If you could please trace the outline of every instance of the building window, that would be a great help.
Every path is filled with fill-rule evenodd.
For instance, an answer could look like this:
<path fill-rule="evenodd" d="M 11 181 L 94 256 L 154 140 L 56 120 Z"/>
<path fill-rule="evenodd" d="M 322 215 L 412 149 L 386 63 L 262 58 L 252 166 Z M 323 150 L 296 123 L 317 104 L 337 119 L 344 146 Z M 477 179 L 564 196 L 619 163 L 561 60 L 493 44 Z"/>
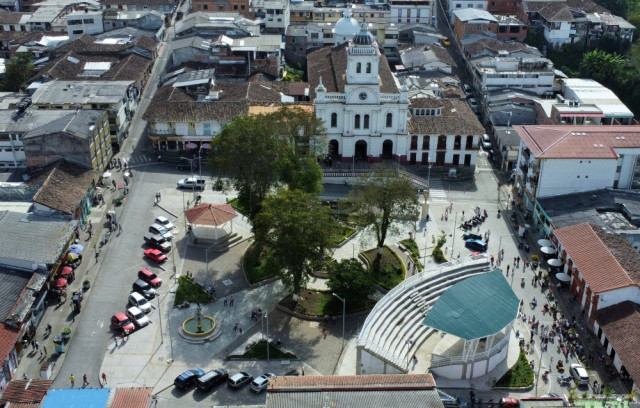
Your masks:
<path fill-rule="evenodd" d="M 333 128 L 337 127 L 337 112 L 336 114 L 335 112 L 331 114 L 331 127 Z"/>
<path fill-rule="evenodd" d="M 461 147 L 461 136 L 455 136 L 454 143 L 454 148 L 455 150 L 459 150 Z"/>
<path fill-rule="evenodd" d="M 356 129 L 360 129 L 360 115 L 356 113 L 354 123 L 354 128 Z"/>
<path fill-rule="evenodd" d="M 356 65 L 356 73 L 361 73 L 361 64 L 359 61 Z"/>
<path fill-rule="evenodd" d="M 417 150 L 417 144 L 418 136 L 411 136 L 411 141 L 410 150 Z"/>
<path fill-rule="evenodd" d="M 204 10 L 208 10 L 208 6 L 209 5 L 205 4 L 202 6 Z"/>
<path fill-rule="evenodd" d="M 386 127 L 392 127 L 392 113 L 387 113 L 386 116 Z"/>
<path fill-rule="evenodd" d="M 363 128 L 365 129 L 369 129 L 369 115 L 364 115 L 364 121 Z"/>
<path fill-rule="evenodd" d="M 429 150 L 430 137 L 428 136 L 423 136 L 422 149 L 425 150 Z"/>
<path fill-rule="evenodd" d="M 366 68 L 366 73 L 369 74 L 371 73 L 371 63 L 367 63 Z"/>

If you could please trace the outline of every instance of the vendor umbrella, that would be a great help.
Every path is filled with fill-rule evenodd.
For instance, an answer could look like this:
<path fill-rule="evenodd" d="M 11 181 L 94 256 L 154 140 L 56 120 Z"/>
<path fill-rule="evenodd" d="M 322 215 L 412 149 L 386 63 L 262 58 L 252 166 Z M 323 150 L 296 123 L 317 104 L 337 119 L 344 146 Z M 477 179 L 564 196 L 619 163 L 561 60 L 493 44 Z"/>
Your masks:
<path fill-rule="evenodd" d="M 69 247 L 69 252 L 77 254 L 83 252 L 83 246 L 79 244 L 74 244 Z"/>
<path fill-rule="evenodd" d="M 556 278 L 562 282 L 567 282 L 571 281 L 571 276 L 565 273 L 560 273 L 556 275 Z"/>
<path fill-rule="evenodd" d="M 193 149 L 198 147 L 197 144 L 190 142 L 186 144 L 185 143 L 185 148 L 189 149 Z"/>
<path fill-rule="evenodd" d="M 552 245 L 553 247 L 553 242 L 547 239 L 541 239 L 537 241 L 538 245 L 542 247 L 547 246 L 551 247 Z"/>
<path fill-rule="evenodd" d="M 71 262 L 77 260 L 78 258 L 77 254 L 70 252 L 67 255 L 65 260 L 68 262 Z"/>
<path fill-rule="evenodd" d="M 541 248 L 541 252 L 542 252 L 549 255 L 556 253 L 556 249 L 552 247 L 548 246 L 545 246 Z"/>
<path fill-rule="evenodd" d="M 112 173 L 107 171 L 108 172 L 104 172 L 102 175 L 103 178 L 110 178 L 112 175 Z"/>
<path fill-rule="evenodd" d="M 117 189 L 124 189 L 126 185 L 124 183 L 121 183 L 117 184 Z"/>
<path fill-rule="evenodd" d="M 54 281 L 53 282 L 52 286 L 57 289 L 63 288 L 67 286 L 67 280 L 63 278 L 59 278 Z"/>
<path fill-rule="evenodd" d="M 66 266 L 62 268 L 58 275 L 62 278 L 66 278 L 73 273 L 73 268 L 69 267 L 70 266 Z"/>
<path fill-rule="evenodd" d="M 558 267 L 562 265 L 562 261 L 559 259 L 554 258 L 547 261 L 550 266 Z"/>

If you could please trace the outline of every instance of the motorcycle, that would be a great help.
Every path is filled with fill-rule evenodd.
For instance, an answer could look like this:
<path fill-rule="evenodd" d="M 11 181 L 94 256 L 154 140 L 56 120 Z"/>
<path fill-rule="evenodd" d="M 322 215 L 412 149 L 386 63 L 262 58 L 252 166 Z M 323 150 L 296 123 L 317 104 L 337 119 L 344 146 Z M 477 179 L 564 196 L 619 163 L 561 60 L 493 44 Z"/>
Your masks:
<path fill-rule="evenodd" d="M 545 371 L 542 375 L 542 378 L 544 382 L 548 381 L 548 379 L 549 371 Z"/>
<path fill-rule="evenodd" d="M 572 381 L 572 377 L 570 376 L 559 376 L 558 379 L 559 384 L 562 386 L 568 386 L 570 385 Z"/>
<path fill-rule="evenodd" d="M 180 309 L 187 308 L 191 307 L 189 302 L 185 300 L 182 304 L 177 305 L 176 307 Z"/>

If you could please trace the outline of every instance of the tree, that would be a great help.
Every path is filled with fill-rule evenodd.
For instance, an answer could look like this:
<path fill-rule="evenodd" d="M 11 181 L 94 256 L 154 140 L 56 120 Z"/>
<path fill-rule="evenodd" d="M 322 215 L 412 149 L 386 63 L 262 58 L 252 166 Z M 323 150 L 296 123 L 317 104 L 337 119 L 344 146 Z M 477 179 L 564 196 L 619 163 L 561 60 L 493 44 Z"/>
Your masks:
<path fill-rule="evenodd" d="M 238 191 L 238 199 L 240 207 L 248 209 L 247 217 L 252 221 L 260 210 L 263 200 L 272 189 L 282 183 L 294 189 L 301 189 L 308 192 L 319 192 L 321 188 L 322 172 L 314 157 L 310 154 L 309 145 L 315 146 L 319 144 L 324 136 L 324 129 L 313 113 L 297 108 L 283 108 L 273 113 L 237 117 L 224 127 L 220 134 L 214 140 L 214 154 L 210 165 L 228 173 L 233 180 L 234 186 Z"/>
<path fill-rule="evenodd" d="M 311 272 L 321 267 L 332 252 L 332 237 L 336 230 L 335 221 L 329 208 L 321 205 L 320 201 L 316 195 L 297 190 L 280 189 L 276 195 L 268 196 L 265 200 L 261 210 L 257 215 L 254 221 L 254 232 L 257 242 L 263 244 L 267 250 L 268 268 L 277 268 L 285 285 L 297 293 L 304 287 Z"/>
<path fill-rule="evenodd" d="M 6 63 L 6 70 L 5 77 L 2 84 L 2 89 L 7 92 L 14 92 L 25 86 L 28 81 L 32 76 L 34 68 L 34 64 L 32 62 L 30 54 L 25 54 L 21 53 L 11 57 Z"/>
<path fill-rule="evenodd" d="M 398 232 L 400 224 L 413 223 L 418 219 L 417 198 L 417 192 L 411 181 L 403 177 L 393 169 L 378 166 L 373 168 L 371 174 L 361 177 L 350 195 L 354 213 L 359 218 L 361 223 L 365 225 L 365 229 L 374 232 L 377 243 L 378 252 L 373 264 L 374 270 L 379 271 L 383 247 L 388 234 Z"/>
<path fill-rule="evenodd" d="M 613 88 L 620 73 L 623 67 L 624 60 L 620 55 L 614 54 L 609 54 L 600 50 L 595 50 L 584 54 L 583 58 L 580 64 L 579 72 L 581 77 L 592 78 L 597 81 L 610 88 Z"/>
<path fill-rule="evenodd" d="M 373 281 L 370 274 L 366 271 L 361 263 L 355 259 L 344 259 L 339 262 L 333 260 L 329 265 L 329 279 L 327 284 L 330 289 L 339 296 L 345 299 L 366 299 L 373 291 Z"/>

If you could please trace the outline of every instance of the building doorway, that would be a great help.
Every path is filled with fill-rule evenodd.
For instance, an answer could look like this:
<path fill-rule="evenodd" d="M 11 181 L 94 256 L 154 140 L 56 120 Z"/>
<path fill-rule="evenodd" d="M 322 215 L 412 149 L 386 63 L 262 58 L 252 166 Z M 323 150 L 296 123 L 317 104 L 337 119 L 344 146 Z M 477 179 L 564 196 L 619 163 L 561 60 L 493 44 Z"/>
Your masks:
<path fill-rule="evenodd" d="M 337 140 L 333 139 L 329 142 L 328 156 L 334 158 L 338 157 L 339 153 L 339 143 Z"/>
<path fill-rule="evenodd" d="M 393 157 L 393 142 L 390 140 L 386 140 L 383 142 L 382 151 L 382 159 L 392 159 Z"/>
<path fill-rule="evenodd" d="M 355 147 L 355 160 L 366 160 L 367 154 L 367 142 L 363 140 L 360 140 L 356 142 Z"/>

